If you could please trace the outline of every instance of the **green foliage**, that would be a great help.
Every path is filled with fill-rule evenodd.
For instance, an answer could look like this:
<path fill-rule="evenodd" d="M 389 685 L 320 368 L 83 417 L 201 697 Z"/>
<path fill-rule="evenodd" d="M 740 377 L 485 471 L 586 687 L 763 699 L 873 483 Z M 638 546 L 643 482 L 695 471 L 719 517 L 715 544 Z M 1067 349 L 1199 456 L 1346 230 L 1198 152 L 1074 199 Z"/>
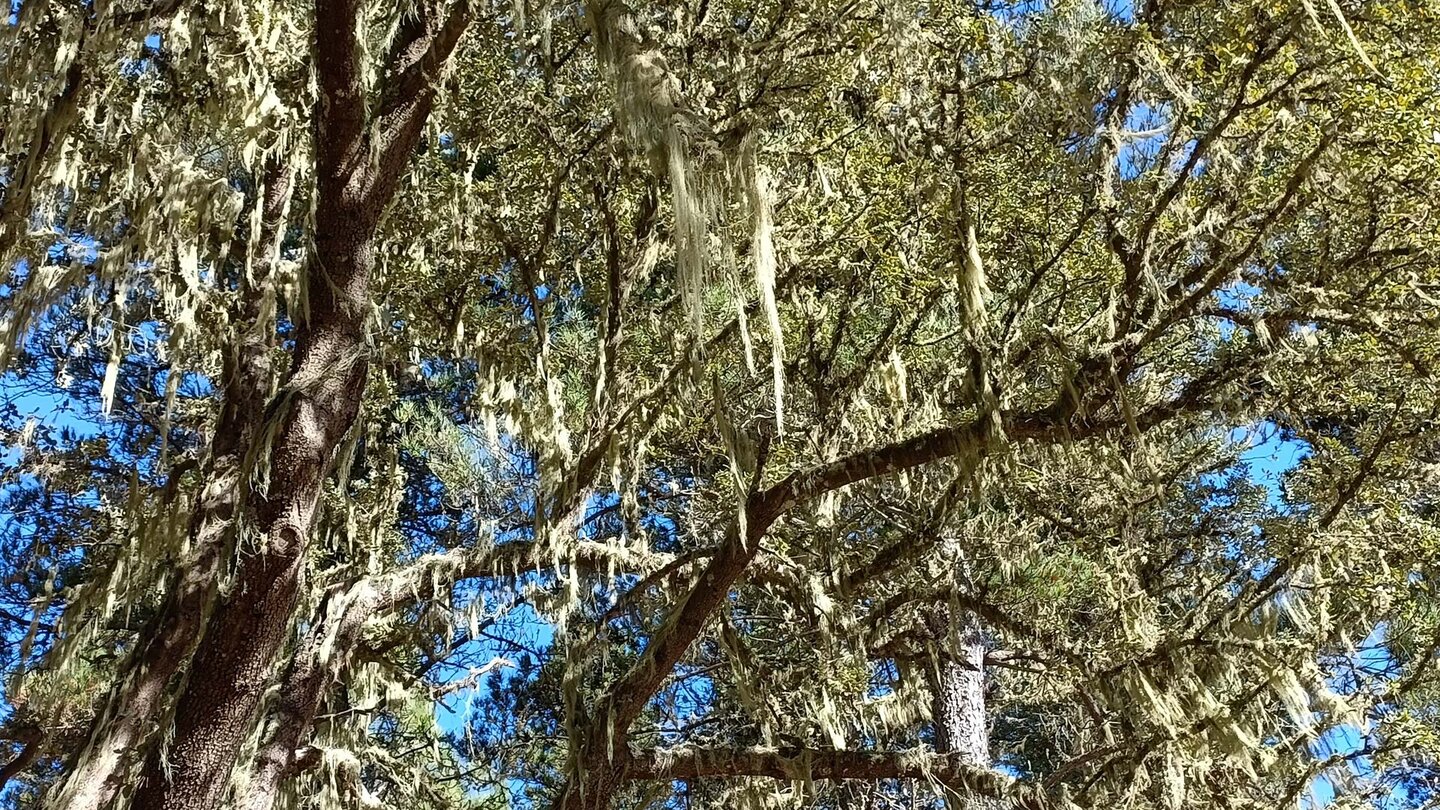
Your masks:
<path fill-rule="evenodd" d="M 566 786 L 618 759 L 596 748 L 916 751 L 933 744 L 928 674 L 957 644 L 934 629 L 936 611 L 977 616 L 986 629 L 992 754 L 1057 806 L 1163 808 L 1288 806 L 1322 775 L 1350 802 L 1380 801 L 1398 783 L 1424 802 L 1437 772 L 1436 363 L 1440 361 L 1440 167 L 1436 9 L 1427 3 L 1145 2 L 1122 14 L 1095 4 L 732 2 L 567 5 L 479 3 L 379 234 L 365 349 L 371 365 L 360 418 L 336 453 L 277 684 L 339 595 L 369 583 L 401 583 L 334 664 L 321 710 L 303 736 L 319 763 L 288 782 L 291 807 L 492 808 L 559 804 Z M 236 350 L 252 337 L 274 361 L 266 395 L 277 400 L 315 266 L 313 143 L 312 6 L 289 2 L 178 4 L 154 17 L 63 0 L 33 0 L 4 29 L 0 285 L 4 455 L 5 638 L 28 651 L 5 655 L 12 738 L 44 728 L 15 801 L 45 789 L 67 766 L 186 554 Z M 889 806 L 934 798 L 926 780 L 889 778 L 863 788 L 796 779 L 631 780 L 614 791 L 619 806 Z M 707 588 L 722 593 L 628 729 L 603 714 Z M 411 6 L 369 5 L 361 32 L 370 100 L 388 93 L 383 58 Z M 297 171 L 279 256 L 257 257 L 267 160 Z M 21 392 L 79 403 L 95 436 L 29 421 Z M 774 521 L 747 538 L 766 494 L 803 482 Z M 257 539 L 238 515 L 221 590 Z M 1364 747 L 1333 756 L 1319 743 L 1350 727 Z M 254 723 L 257 747 L 279 709 L 273 694 Z M 731 579 L 710 577 L 734 551 L 743 561 Z M 247 482 L 272 474 L 253 452 Z"/>

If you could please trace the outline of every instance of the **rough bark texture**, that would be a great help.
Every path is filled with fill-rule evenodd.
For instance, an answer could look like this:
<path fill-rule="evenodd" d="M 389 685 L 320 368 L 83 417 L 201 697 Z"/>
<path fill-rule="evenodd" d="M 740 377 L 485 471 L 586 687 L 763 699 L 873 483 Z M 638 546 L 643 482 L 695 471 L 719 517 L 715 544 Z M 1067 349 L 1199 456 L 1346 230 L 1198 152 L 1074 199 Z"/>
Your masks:
<path fill-rule="evenodd" d="M 356 31 L 365 9 L 357 0 L 322 0 L 316 4 L 316 70 L 321 98 L 316 111 L 316 195 L 314 240 L 291 370 L 279 397 L 268 410 L 277 427 L 268 453 L 268 486 L 250 498 L 261 541 L 243 557 L 231 593 L 215 607 L 194 660 L 187 685 L 178 702 L 172 743 L 167 750 L 155 749 L 147 761 L 133 805 L 141 810 L 207 810 L 219 806 L 240 748 L 254 726 L 261 698 L 271 683 L 275 659 L 291 630 L 320 493 L 337 451 L 357 417 L 362 402 L 367 369 L 365 332 L 376 227 L 396 188 L 434 101 L 436 83 L 470 18 L 470 6 L 462 0 L 443 21 L 423 9 L 402 23 L 387 65 L 390 76 L 375 117 L 370 118 L 362 80 L 367 65 Z"/>
<path fill-rule="evenodd" d="M 49 806 L 71 810 L 99 810 L 108 806 L 129 782 L 131 761 L 164 715 L 172 681 L 189 658 L 202 629 L 205 614 L 215 599 L 221 568 L 230 547 L 233 524 L 244 490 L 245 458 L 262 422 L 261 416 L 272 376 L 269 335 L 247 328 L 226 364 L 222 403 L 203 476 L 203 488 L 187 528 L 190 558 L 177 566 L 176 580 L 168 585 L 165 603 L 140 634 L 140 644 L 125 664 L 122 675 L 92 727 L 90 738 L 61 789 L 54 792 Z M 257 236 L 251 276 L 262 281 L 269 276 L 280 249 L 293 182 L 293 168 L 276 160 L 267 168 L 262 201 L 262 230 Z M 252 325 L 260 318 L 262 292 L 242 282 L 241 305 L 235 315 L 237 323 Z"/>
<path fill-rule="evenodd" d="M 983 627 L 978 617 L 969 611 L 946 608 L 932 612 L 929 622 L 941 645 L 941 653 L 931 672 L 931 707 L 936 752 L 976 768 L 989 771 L 992 764 L 989 742 L 989 724 L 985 696 L 985 643 Z M 946 796 L 946 804 L 954 810 L 996 810 L 1007 805 L 990 796 L 949 790 Z"/>
<path fill-rule="evenodd" d="M 935 746 L 938 753 L 958 755 L 966 763 L 980 767 L 989 767 L 991 763 L 985 696 L 985 678 L 984 669 L 985 647 L 982 629 L 977 618 L 968 611 L 950 618 L 951 627 L 947 628 L 955 640 L 956 648 L 936 663 L 937 671 L 932 691 L 932 714 L 935 730 Z"/>
<path fill-rule="evenodd" d="M 308 320 L 298 339 L 294 364 L 281 401 L 281 425 L 269 458 L 270 485 L 257 507 L 261 546 L 243 561 L 231 594 L 216 607 L 194 661 L 189 682 L 177 706 L 173 742 L 168 751 L 156 750 L 149 759 L 134 805 L 138 808 L 216 808 L 237 752 L 252 726 L 259 699 L 270 683 L 273 658 L 286 639 L 298 598 L 301 569 L 323 482 L 337 448 L 358 414 L 366 373 L 363 329 L 373 251 L 369 236 L 358 228 L 355 214 L 338 207 L 317 209 L 317 257 L 310 270 Z"/>
<path fill-rule="evenodd" d="M 251 776 L 244 798 L 236 805 L 243 810 L 268 810 L 277 803 L 285 780 L 297 770 L 297 756 L 331 681 L 344 666 L 344 659 L 353 648 L 366 619 L 378 606 L 382 594 L 363 581 L 341 595 L 328 600 L 322 612 L 323 616 L 302 641 L 282 681 L 278 702 L 269 719 L 269 727 L 253 764 Z"/>

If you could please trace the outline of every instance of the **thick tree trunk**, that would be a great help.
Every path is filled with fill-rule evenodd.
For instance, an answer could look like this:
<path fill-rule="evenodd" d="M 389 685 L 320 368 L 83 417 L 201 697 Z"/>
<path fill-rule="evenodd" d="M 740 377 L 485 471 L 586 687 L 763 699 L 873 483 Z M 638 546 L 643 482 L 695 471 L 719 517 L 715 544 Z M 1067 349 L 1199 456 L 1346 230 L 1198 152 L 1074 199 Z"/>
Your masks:
<path fill-rule="evenodd" d="M 256 505 L 261 545 L 242 566 L 230 596 L 215 608 L 176 713 L 174 741 L 167 751 L 155 750 L 148 761 L 133 805 L 141 810 L 217 808 L 239 748 L 252 729 L 259 700 L 271 682 L 273 662 L 289 631 L 298 598 L 301 574 L 319 496 L 334 454 L 357 416 L 363 395 L 366 371 L 363 330 L 374 247 L 359 218 L 343 209 L 317 209 L 317 253 L 307 287 L 310 313 L 297 343 L 294 365 L 279 403 L 281 424 L 269 460 L 270 487 Z"/>
<path fill-rule="evenodd" d="M 94 719 L 88 743 L 80 753 L 66 781 L 53 794 L 48 806 L 70 810 L 103 810 L 131 780 L 131 767 L 165 711 L 172 681 L 187 661 L 202 631 L 204 617 L 215 598 L 222 564 L 229 551 L 233 525 L 244 490 L 244 461 L 260 425 L 272 374 L 269 333 L 255 328 L 261 316 L 261 292 L 242 281 L 242 303 L 235 320 L 246 327 L 226 367 L 221 411 L 216 423 L 202 490 L 188 526 L 189 558 L 177 565 L 177 579 L 169 585 L 163 606 L 140 633 L 140 643 L 127 660 L 103 711 Z M 277 160 L 266 169 L 262 201 L 262 225 L 253 259 L 252 275 L 265 283 L 279 254 L 293 182 L 293 170 Z"/>
<path fill-rule="evenodd" d="M 620 770 L 614 766 L 605 765 L 596 767 L 587 767 L 579 780 L 573 778 L 568 782 L 559 806 L 561 810 L 609 810 L 615 793 L 618 789 L 622 779 Z"/>
<path fill-rule="evenodd" d="M 366 11 L 360 0 L 317 0 L 315 11 L 315 68 L 320 97 L 315 109 L 316 192 L 313 251 L 309 257 L 304 310 L 295 314 L 299 327 L 290 375 L 269 416 L 279 424 L 268 457 L 269 487 L 250 498 L 259 529 L 259 547 L 243 559 L 231 593 L 215 607 L 192 665 L 188 683 L 178 702 L 172 745 L 149 756 L 133 805 L 140 810 L 211 810 L 220 804 L 240 748 L 254 726 L 261 698 L 272 682 L 275 659 L 291 629 L 319 498 L 338 448 L 356 420 L 363 399 L 368 353 L 364 331 L 370 306 L 369 289 L 378 223 L 396 190 L 432 108 L 438 82 L 474 12 L 468 0 L 453 3 L 443 20 L 425 3 L 403 19 L 382 72 L 387 82 L 373 108 L 363 78 L 370 66 L 359 29 Z"/>

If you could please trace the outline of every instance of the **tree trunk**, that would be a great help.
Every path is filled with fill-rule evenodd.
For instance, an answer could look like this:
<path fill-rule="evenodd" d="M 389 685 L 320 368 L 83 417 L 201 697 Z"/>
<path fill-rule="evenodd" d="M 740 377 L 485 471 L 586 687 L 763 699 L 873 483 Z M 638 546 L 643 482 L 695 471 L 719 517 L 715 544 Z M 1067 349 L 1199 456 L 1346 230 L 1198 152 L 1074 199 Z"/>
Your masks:
<path fill-rule="evenodd" d="M 940 609 L 931 618 L 932 629 L 943 649 L 931 672 L 931 703 L 936 752 L 944 754 L 959 754 L 966 764 L 987 768 L 992 764 L 989 745 L 989 724 L 985 699 L 985 642 L 982 625 L 975 615 L 967 611 L 953 613 L 947 609 Z M 946 802 L 953 810 L 991 810 L 1000 806 L 996 800 L 985 797 L 947 795 Z"/>
<path fill-rule="evenodd" d="M 259 547 L 242 560 L 232 591 L 212 612 L 177 708 L 173 742 L 168 751 L 154 750 L 146 763 L 133 806 L 141 810 L 211 810 L 219 805 L 240 748 L 254 727 L 261 698 L 272 682 L 275 658 L 291 629 L 319 498 L 334 455 L 359 414 L 366 379 L 368 350 L 364 330 L 370 307 L 369 289 L 379 219 L 393 197 L 433 105 L 440 78 L 475 10 L 466 0 L 453 3 L 443 20 L 427 2 L 402 19 L 382 71 L 387 83 L 372 100 L 363 80 L 371 66 L 359 29 L 367 9 L 359 0 L 316 0 L 314 64 L 320 98 L 315 106 L 316 189 L 313 248 L 307 266 L 304 309 L 295 313 L 298 329 L 290 374 L 268 417 L 278 426 L 268 457 L 269 486 L 250 498 L 259 531 Z"/>
<path fill-rule="evenodd" d="M 614 791 L 619 781 L 606 772 L 598 774 L 588 774 L 580 780 L 572 780 L 568 783 L 560 805 L 560 810 L 609 810 Z"/>
<path fill-rule="evenodd" d="M 278 702 L 271 714 L 269 727 L 255 758 L 244 798 L 235 805 L 241 810 L 269 810 L 277 804 L 284 781 L 296 771 L 296 753 L 309 731 L 329 685 L 343 667 L 358 638 L 366 620 L 376 607 L 378 593 L 363 581 L 340 596 L 327 600 L 320 611 L 321 615 L 299 646 L 282 681 Z"/>
<path fill-rule="evenodd" d="M 984 663 L 985 647 L 982 629 L 977 618 L 969 612 L 951 618 L 952 626 L 947 629 L 956 641 L 958 648 L 936 663 L 938 670 L 932 692 L 932 713 L 935 729 L 937 753 L 960 753 L 967 763 L 987 768 L 991 763 L 989 749 L 988 720 L 986 713 Z"/>
<path fill-rule="evenodd" d="M 615 793 L 619 788 L 623 778 L 621 765 L 605 762 L 585 765 L 582 761 L 580 778 L 571 777 L 567 782 L 559 804 L 559 810 L 609 810 Z M 628 751 L 617 752 L 617 756 L 628 755 Z"/>
<path fill-rule="evenodd" d="M 281 425 L 269 458 L 270 487 L 255 505 L 261 545 L 241 568 L 231 595 L 216 606 L 177 709 L 173 743 L 168 751 L 154 750 L 147 762 L 133 806 L 142 810 L 207 810 L 218 806 L 239 748 L 252 729 L 259 700 L 269 685 L 275 655 L 284 643 L 298 599 L 301 574 L 318 500 L 333 456 L 358 415 L 366 374 L 363 329 L 373 257 L 372 237 L 355 214 L 338 207 L 316 209 L 316 257 L 312 260 L 308 285 L 309 316 L 299 336 L 291 374 L 279 401 Z"/>
<path fill-rule="evenodd" d="M 247 327 L 226 365 L 221 408 L 211 443 L 203 487 L 188 526 L 189 559 L 176 565 L 178 572 L 159 611 L 141 632 L 139 645 L 128 658 L 104 708 L 93 721 L 88 743 L 80 752 L 67 780 L 53 792 L 48 807 L 70 810 L 100 810 L 110 805 L 120 790 L 131 781 L 131 766 L 145 748 L 146 738 L 164 716 L 171 683 L 190 656 L 201 633 L 204 616 L 215 599 L 221 568 L 230 546 L 234 521 L 244 489 L 244 461 L 260 425 L 272 374 L 269 335 L 259 328 L 262 292 L 242 281 L 242 302 L 235 321 Z M 294 180 L 291 166 L 273 160 L 265 171 L 261 226 L 252 274 L 263 282 L 269 276 L 280 250 Z"/>

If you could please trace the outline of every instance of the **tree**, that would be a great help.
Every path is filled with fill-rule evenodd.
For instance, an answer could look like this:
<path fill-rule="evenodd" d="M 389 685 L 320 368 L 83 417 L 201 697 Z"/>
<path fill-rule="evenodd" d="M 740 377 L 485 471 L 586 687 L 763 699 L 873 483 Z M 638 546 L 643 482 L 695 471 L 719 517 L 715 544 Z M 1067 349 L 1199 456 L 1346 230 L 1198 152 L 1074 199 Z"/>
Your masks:
<path fill-rule="evenodd" d="M 1425 801 L 1435 784 L 1435 420 L 1437 193 L 1435 10 L 1419 4 L 968 3 L 416 3 L 105 4 L 25 0 L 4 28 L 3 334 L 7 431 L 4 613 L 13 803 L 76 810 L 340 805 L 606 807 L 759 802 L 815 806 L 1283 806 L 1321 782 L 1344 802 Z M 1297 455 L 1283 466 L 1256 464 L 1247 437 L 1273 435 L 1259 446 Z M 36 401 L 81 417 L 32 420 Z"/>

